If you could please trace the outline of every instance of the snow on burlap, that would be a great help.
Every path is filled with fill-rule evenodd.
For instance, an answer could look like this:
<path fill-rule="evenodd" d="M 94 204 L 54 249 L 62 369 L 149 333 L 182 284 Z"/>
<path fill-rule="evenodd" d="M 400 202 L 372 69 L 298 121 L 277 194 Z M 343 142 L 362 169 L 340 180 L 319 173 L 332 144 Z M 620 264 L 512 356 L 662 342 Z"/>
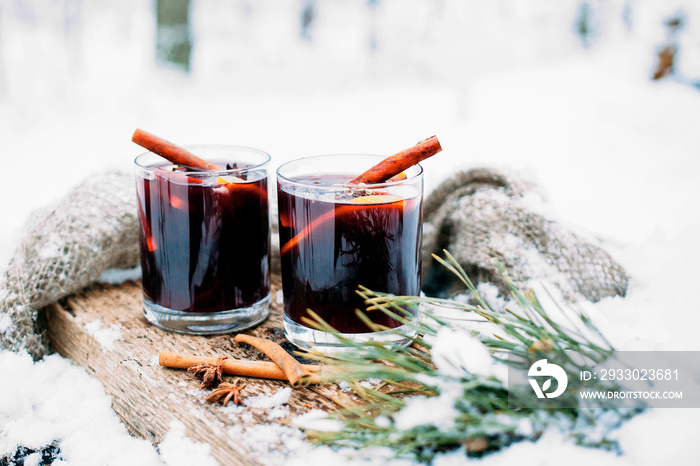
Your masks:
<path fill-rule="evenodd" d="M 0 281 L 0 348 L 15 350 L 26 350 L 36 359 L 46 354 L 46 342 L 36 318 L 41 308 L 85 287 L 97 279 L 106 269 L 134 267 L 138 261 L 138 236 L 134 180 L 131 174 L 112 172 L 92 176 L 51 207 L 33 214 L 21 241 Z"/>
<path fill-rule="evenodd" d="M 496 285 L 505 297 L 510 293 L 495 263 L 495 259 L 504 267 L 510 279 L 520 287 L 530 286 L 533 281 L 543 281 L 555 284 L 569 298 L 582 297 L 594 302 L 610 296 L 625 295 L 628 284 L 628 277 L 624 269 L 614 261 L 610 255 L 597 245 L 600 241 L 572 231 L 561 223 L 551 220 L 535 185 L 491 169 L 478 168 L 456 174 L 437 187 L 425 201 L 424 247 L 424 291 L 429 295 L 444 296 L 463 291 L 465 287 L 448 271 L 428 255 L 432 253 L 442 256 L 442 249 L 448 250 L 462 266 L 474 283 L 490 283 Z"/>

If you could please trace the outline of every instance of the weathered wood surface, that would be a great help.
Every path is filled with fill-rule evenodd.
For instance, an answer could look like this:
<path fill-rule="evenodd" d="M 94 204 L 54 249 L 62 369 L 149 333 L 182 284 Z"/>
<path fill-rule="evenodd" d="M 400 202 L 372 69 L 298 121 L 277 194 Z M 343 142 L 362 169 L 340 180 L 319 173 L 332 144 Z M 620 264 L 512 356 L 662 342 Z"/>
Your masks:
<path fill-rule="evenodd" d="M 208 391 L 199 390 L 199 382 L 184 371 L 159 367 L 157 357 L 159 349 L 204 356 L 227 355 L 232 358 L 268 360 L 255 348 L 234 343 L 234 335 L 204 337 L 181 335 L 159 329 L 149 324 L 143 316 L 141 282 L 128 282 L 118 286 L 98 284 L 47 308 L 48 333 L 53 350 L 82 367 L 102 382 L 107 393 L 112 397 L 114 410 L 133 435 L 159 444 L 169 430 L 169 425 L 174 419 L 183 422 L 189 439 L 210 444 L 212 456 L 222 464 L 233 465 L 255 464 L 267 454 L 245 443 L 245 430 L 260 424 L 273 423 L 288 425 L 293 417 L 313 409 L 335 409 L 331 398 L 339 393 L 334 385 L 293 390 L 286 408 L 271 415 L 270 410 L 261 408 L 224 408 L 203 402 Z M 258 327 L 243 332 L 275 340 L 291 350 L 283 335 L 281 306 L 275 298 L 279 284 L 277 279 L 273 279 L 271 316 Z M 244 396 L 270 395 L 287 386 L 287 382 L 245 378 Z M 104 338 L 111 332 L 121 334 L 112 344 Z M 235 377 L 224 375 L 226 381 L 232 381 Z"/>

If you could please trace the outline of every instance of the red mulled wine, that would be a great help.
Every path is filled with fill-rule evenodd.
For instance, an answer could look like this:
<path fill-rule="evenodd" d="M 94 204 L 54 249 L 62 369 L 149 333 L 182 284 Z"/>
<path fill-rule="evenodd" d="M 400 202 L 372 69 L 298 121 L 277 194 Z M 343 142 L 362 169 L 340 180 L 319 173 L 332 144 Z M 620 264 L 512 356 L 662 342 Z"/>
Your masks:
<path fill-rule="evenodd" d="M 160 309 L 198 313 L 214 313 L 252 306 L 267 297 L 270 291 L 269 266 L 269 229 L 266 170 L 246 170 L 246 164 L 239 164 L 236 170 L 224 173 L 194 172 L 165 163 L 148 167 L 148 175 L 137 177 L 138 211 L 140 223 L 140 242 L 144 297 Z M 220 165 L 225 170 L 226 163 Z"/>
<path fill-rule="evenodd" d="M 396 192 L 396 187 L 389 189 L 373 189 L 349 188 L 347 184 L 354 176 L 327 174 L 300 176 L 289 179 L 278 177 L 279 224 L 285 317 L 298 324 L 306 325 L 301 317 L 310 317 L 306 311 L 310 308 L 339 332 L 351 334 L 371 332 L 370 328 L 356 315 L 355 310 L 367 308 L 356 292 L 360 284 L 372 290 L 400 295 L 416 295 L 420 292 L 422 199 L 422 177 L 419 188 Z M 378 310 L 366 313 L 373 322 L 391 328 L 401 326 L 400 322 Z"/>

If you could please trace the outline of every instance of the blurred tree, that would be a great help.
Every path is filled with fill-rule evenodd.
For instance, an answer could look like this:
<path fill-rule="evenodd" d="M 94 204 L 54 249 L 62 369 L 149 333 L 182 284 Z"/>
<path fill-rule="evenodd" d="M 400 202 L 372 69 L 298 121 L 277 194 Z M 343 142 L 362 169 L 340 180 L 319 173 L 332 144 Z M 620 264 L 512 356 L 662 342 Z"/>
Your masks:
<path fill-rule="evenodd" d="M 576 31 L 582 42 L 583 46 L 587 48 L 591 45 L 592 33 L 592 7 L 588 1 L 583 1 L 580 5 L 577 19 L 575 25 Z"/>
<path fill-rule="evenodd" d="M 663 22 L 667 32 L 666 44 L 662 45 L 657 53 L 658 61 L 652 77 L 654 81 L 666 76 L 675 74 L 675 61 L 679 48 L 679 33 L 684 28 L 686 21 L 684 12 L 681 11 Z"/>
<path fill-rule="evenodd" d="M 377 31 L 378 27 L 377 26 L 376 15 L 375 13 L 378 6 L 380 0 L 367 0 L 368 9 L 370 10 L 370 28 L 369 43 L 369 47 L 372 51 L 376 50 L 378 46 Z"/>
<path fill-rule="evenodd" d="M 300 37 L 304 40 L 311 41 L 312 38 L 311 35 L 313 24 L 316 17 L 316 5 L 315 0 L 304 0 L 300 16 L 301 24 Z"/>
<path fill-rule="evenodd" d="M 622 13 L 622 18 L 627 30 L 630 31 L 633 25 L 632 8 L 632 0 L 625 0 L 625 1 Z"/>
<path fill-rule="evenodd" d="M 156 35 L 156 60 L 162 64 L 172 65 L 186 72 L 190 72 L 190 60 L 192 45 L 189 17 L 190 0 L 157 0 L 156 9 L 157 30 Z"/>

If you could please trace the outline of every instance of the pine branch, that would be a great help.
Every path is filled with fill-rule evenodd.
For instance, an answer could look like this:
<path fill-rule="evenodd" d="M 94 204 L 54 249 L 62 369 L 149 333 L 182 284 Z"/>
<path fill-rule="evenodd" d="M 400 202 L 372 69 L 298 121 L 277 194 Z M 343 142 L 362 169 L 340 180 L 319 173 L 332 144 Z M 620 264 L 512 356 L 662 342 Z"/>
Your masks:
<path fill-rule="evenodd" d="M 326 381 L 346 381 L 360 400 L 345 402 L 333 416 L 345 424 L 340 432 L 308 432 L 310 439 L 323 444 L 361 448 L 379 446 L 391 448 L 397 457 L 429 462 L 437 453 L 465 446 L 469 454 L 480 455 L 525 439 L 536 439 L 548 428 L 554 426 L 569 432 L 580 444 L 614 449 L 617 445 L 605 437 L 592 439 L 587 433 L 598 421 L 601 410 L 590 410 L 571 397 L 566 400 L 578 408 L 561 409 L 546 403 L 543 409 L 513 408 L 507 400 L 517 400 L 524 395 L 494 376 L 465 373 L 457 377 L 440 372 L 430 356 L 435 338 L 442 329 L 458 331 L 454 321 L 437 315 L 436 308 L 450 308 L 472 316 L 498 328 L 504 335 L 476 335 L 492 354 L 496 363 L 510 366 L 525 373 L 535 361 L 545 358 L 563 368 L 572 382 L 578 380 L 579 371 L 587 368 L 585 361 L 602 362 L 614 355 L 614 349 L 583 311 L 557 305 L 567 320 L 566 326 L 552 318 L 532 290 L 519 290 L 510 280 L 502 267 L 497 265 L 510 289 L 516 309 L 494 310 L 484 301 L 460 264 L 446 250 L 444 258 L 434 256 L 436 260 L 457 276 L 474 298 L 475 306 L 444 299 L 410 296 L 395 296 L 361 287 L 357 292 L 365 301 L 368 311 L 381 311 L 405 325 L 403 329 L 389 329 L 373 324 L 364 311 L 357 314 L 373 330 L 393 333 L 407 337 L 417 331 L 409 346 L 378 342 L 355 342 L 336 331 L 311 310 L 307 324 L 334 335 L 349 351 L 329 355 L 313 352 L 304 355 L 327 365 Z M 448 427 L 423 424 L 406 428 L 397 422 L 409 399 L 415 397 L 445 397 L 445 403 L 451 402 L 456 414 Z M 641 410 L 618 409 L 610 403 L 602 410 L 615 416 L 617 425 Z M 368 388 L 359 383 L 367 378 L 381 381 L 378 387 Z M 458 394 L 451 400 L 448 393 L 457 386 Z M 611 385 L 605 389 L 618 390 L 619 386 Z M 570 357 L 569 352 L 575 352 L 577 358 Z M 565 393 L 561 398 L 575 396 Z"/>

